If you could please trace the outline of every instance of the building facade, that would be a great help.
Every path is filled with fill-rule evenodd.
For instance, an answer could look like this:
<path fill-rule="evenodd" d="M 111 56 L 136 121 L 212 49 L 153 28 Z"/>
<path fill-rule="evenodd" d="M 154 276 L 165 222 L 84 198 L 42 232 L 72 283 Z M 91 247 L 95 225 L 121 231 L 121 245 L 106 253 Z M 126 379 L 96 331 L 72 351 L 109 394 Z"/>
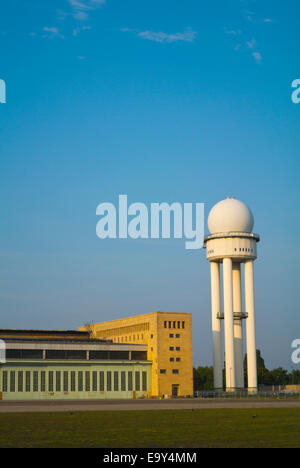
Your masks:
<path fill-rule="evenodd" d="M 0 399 L 5 400 L 95 399 L 127 398 L 146 398 L 150 396 L 152 387 L 151 376 L 151 363 L 147 359 L 147 347 L 142 344 L 117 344 L 109 340 L 90 339 L 88 332 L 68 331 L 26 330 L 0 330 L 0 338 L 5 345 L 5 361 L 0 363 Z"/>
<path fill-rule="evenodd" d="M 114 344 L 122 345 L 130 343 L 135 344 L 142 344 L 147 346 L 147 360 L 152 362 L 152 385 L 151 396 L 158 396 L 166 395 L 171 396 L 193 396 L 193 365 L 192 342 L 192 314 L 187 313 L 155 312 L 153 313 L 84 326 L 79 328 L 80 331 L 89 331 L 92 337 L 100 339 L 108 339 L 112 340 Z"/>

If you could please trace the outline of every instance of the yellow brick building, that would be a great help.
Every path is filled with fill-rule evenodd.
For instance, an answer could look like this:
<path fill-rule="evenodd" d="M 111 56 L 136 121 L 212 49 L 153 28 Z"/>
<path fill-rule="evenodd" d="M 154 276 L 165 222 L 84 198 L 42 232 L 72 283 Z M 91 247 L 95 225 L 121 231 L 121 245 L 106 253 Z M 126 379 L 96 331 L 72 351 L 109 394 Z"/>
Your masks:
<path fill-rule="evenodd" d="M 117 343 L 136 343 L 147 344 L 147 359 L 152 362 L 152 396 L 160 396 L 164 395 L 175 396 L 186 396 L 193 395 L 193 367 L 192 344 L 192 314 L 185 313 L 155 312 L 148 314 L 142 315 L 79 327 L 79 330 L 84 331 L 88 329 L 94 338 L 110 339 Z"/>

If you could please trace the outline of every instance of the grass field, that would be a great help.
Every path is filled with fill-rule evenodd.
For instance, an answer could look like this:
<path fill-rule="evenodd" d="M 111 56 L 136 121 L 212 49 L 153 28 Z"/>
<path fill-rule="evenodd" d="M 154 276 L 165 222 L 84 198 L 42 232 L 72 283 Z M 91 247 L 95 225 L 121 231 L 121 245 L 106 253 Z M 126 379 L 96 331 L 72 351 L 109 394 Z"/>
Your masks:
<path fill-rule="evenodd" d="M 119 411 L 56 413 L 20 413 L 0 414 L 0 447 L 95 447 L 114 448 L 149 447 L 153 448 L 238 447 L 300 447 L 300 408 L 276 408 L 274 409 L 221 409 L 142 411 Z"/>

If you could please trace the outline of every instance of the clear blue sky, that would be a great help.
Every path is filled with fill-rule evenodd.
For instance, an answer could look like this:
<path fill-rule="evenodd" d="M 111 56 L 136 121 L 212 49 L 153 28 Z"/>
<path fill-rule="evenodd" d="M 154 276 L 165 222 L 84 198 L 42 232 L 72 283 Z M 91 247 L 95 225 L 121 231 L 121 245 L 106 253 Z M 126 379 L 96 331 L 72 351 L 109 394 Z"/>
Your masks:
<path fill-rule="evenodd" d="M 0 77 L 7 83 L 7 104 L 0 104 L 0 302 L 1 328 L 74 328 L 88 321 L 100 321 L 159 310 L 193 312 L 195 364 L 211 364 L 210 296 L 209 266 L 204 251 L 186 251 L 184 241 L 116 240 L 99 241 L 95 233 L 97 204 L 106 201 L 116 202 L 119 193 L 128 194 L 129 202 L 205 202 L 206 213 L 219 200 L 231 195 L 246 202 L 255 214 L 255 232 L 260 233 L 259 258 L 255 264 L 257 324 L 257 341 L 267 365 L 291 367 L 291 341 L 300 336 L 299 283 L 299 186 L 300 106 L 291 102 L 292 81 L 300 77 L 299 44 L 300 0 L 263 0 L 259 1 L 217 0 L 213 2 L 161 0 L 10 0 L 0 6 Z"/>

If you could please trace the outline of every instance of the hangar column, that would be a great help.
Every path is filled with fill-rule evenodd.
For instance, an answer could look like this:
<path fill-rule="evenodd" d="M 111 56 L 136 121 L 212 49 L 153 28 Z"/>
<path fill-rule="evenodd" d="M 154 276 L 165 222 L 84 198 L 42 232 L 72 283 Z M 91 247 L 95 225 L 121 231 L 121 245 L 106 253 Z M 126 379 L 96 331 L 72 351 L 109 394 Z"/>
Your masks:
<path fill-rule="evenodd" d="M 225 351 L 226 373 L 226 391 L 234 391 L 236 387 L 235 367 L 234 344 L 233 302 L 233 291 L 232 268 L 232 258 L 223 258 L 223 283 L 224 305 L 224 317 L 225 339 Z"/>
<path fill-rule="evenodd" d="M 240 389 L 244 389 L 244 377 L 243 354 L 243 336 L 242 317 L 237 315 L 242 313 L 241 281 L 241 263 L 233 263 L 233 310 L 236 315 L 234 319 L 234 346 L 235 358 L 236 380 L 236 387 Z"/>
<path fill-rule="evenodd" d="M 218 317 L 221 311 L 220 288 L 220 266 L 218 262 L 211 262 L 211 299 L 212 321 L 213 345 L 213 357 L 214 379 L 214 390 L 223 390 L 223 380 L 222 365 L 223 361 L 222 350 L 221 323 L 221 321 Z"/>
<path fill-rule="evenodd" d="M 256 348 L 255 325 L 255 318 L 254 295 L 254 283 L 253 260 L 245 262 L 245 310 L 248 315 L 246 321 L 247 352 L 247 360 L 248 382 L 248 391 L 253 393 L 257 393 L 257 371 Z"/>

